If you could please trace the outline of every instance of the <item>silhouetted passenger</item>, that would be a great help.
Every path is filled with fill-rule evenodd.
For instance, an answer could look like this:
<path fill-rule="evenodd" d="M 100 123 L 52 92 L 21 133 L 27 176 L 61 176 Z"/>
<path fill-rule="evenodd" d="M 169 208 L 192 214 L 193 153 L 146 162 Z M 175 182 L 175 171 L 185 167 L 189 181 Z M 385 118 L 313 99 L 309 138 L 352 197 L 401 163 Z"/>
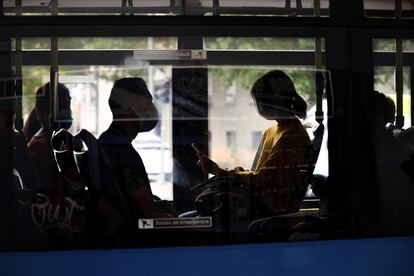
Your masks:
<path fill-rule="evenodd" d="M 71 126 L 72 120 L 70 105 L 71 99 L 69 90 L 62 84 L 58 84 L 57 88 L 58 104 L 56 118 L 52 118 L 52 111 L 50 108 L 51 83 L 47 83 L 38 89 L 36 93 L 36 102 L 35 107 L 37 118 L 41 125 L 40 129 L 32 138 L 28 144 L 28 149 L 40 179 L 42 187 L 49 189 L 53 187 L 57 174 L 57 169 L 53 154 L 51 143 L 51 140 L 53 132 L 62 128 L 67 129 Z"/>
<path fill-rule="evenodd" d="M 79 142 L 74 146 L 74 137 L 66 129 L 62 129 L 54 133 L 51 142 L 54 153 L 55 161 L 59 171 L 59 174 L 54 184 L 53 189 L 44 193 L 37 193 L 31 208 L 35 211 L 32 214 L 32 218 L 36 223 L 39 228 L 48 233 L 50 240 L 50 246 L 53 248 L 72 248 L 81 247 L 86 245 L 109 244 L 113 241 L 121 225 L 121 217 L 111 204 L 105 197 L 102 192 L 94 188 L 87 177 L 82 177 L 79 159 L 75 160 L 74 151 L 74 147 L 79 147 Z M 51 217 L 47 212 L 55 214 Z M 100 160 L 94 160 L 96 163 Z"/>
<path fill-rule="evenodd" d="M 31 111 L 27 119 L 24 124 L 22 131 L 25 137 L 27 142 L 29 142 L 32 138 L 39 130 L 41 127 L 41 125 L 37 117 L 35 106 Z"/>
<path fill-rule="evenodd" d="M 246 171 L 240 167 L 230 171 L 219 167 L 216 163 L 203 154 L 199 154 L 199 166 L 209 173 L 221 177 L 229 177 L 248 186 L 250 190 L 250 207 L 254 217 L 262 213 L 274 212 L 289 213 L 298 211 L 302 199 L 297 196 L 294 191 L 301 181 L 301 175 L 300 168 L 308 162 L 308 152 L 310 145 L 310 139 L 304 127 L 298 118 L 305 118 L 306 114 L 307 104 L 297 92 L 291 78 L 282 71 L 275 70 L 264 75 L 255 82 L 251 90 L 252 96 L 256 103 L 260 115 L 268 120 L 274 120 L 278 123 L 265 130 L 261 140 L 259 158 L 254 171 Z"/>
<path fill-rule="evenodd" d="M 171 217 L 176 215 L 175 211 L 166 201 L 155 202 L 151 189 L 149 180 L 142 160 L 131 144 L 139 132 L 146 132 L 152 130 L 158 122 L 158 112 L 152 101 L 152 97 L 148 89 L 144 80 L 140 78 L 124 78 L 116 81 L 110 95 L 109 101 L 109 105 L 113 114 L 113 121 L 110 126 L 99 138 L 116 180 L 123 194 L 132 218 L 159 217 Z"/>
<path fill-rule="evenodd" d="M 395 106 L 393 100 L 381 93 L 374 91 L 373 98 L 373 109 L 374 122 L 372 128 L 374 136 L 376 159 L 376 163 L 378 182 L 379 210 L 381 226 L 380 227 L 381 234 L 389 235 L 402 234 L 412 234 L 414 230 L 414 220 L 411 218 L 414 211 L 414 186 L 410 183 L 409 177 L 405 175 L 401 166 L 409 157 L 409 153 L 405 145 L 404 145 L 393 137 L 393 133 L 385 128 L 386 124 L 394 122 Z"/>

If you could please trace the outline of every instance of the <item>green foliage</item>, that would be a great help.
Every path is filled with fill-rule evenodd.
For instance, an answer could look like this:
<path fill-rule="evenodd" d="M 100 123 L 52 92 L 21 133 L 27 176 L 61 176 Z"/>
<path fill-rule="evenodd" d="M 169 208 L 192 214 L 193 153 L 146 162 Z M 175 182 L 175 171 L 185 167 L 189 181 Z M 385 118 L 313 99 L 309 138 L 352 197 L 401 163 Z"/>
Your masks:
<path fill-rule="evenodd" d="M 248 92 L 253 84 L 258 78 L 271 70 L 277 69 L 275 68 L 265 68 L 257 69 L 253 67 L 251 68 L 219 68 L 211 70 L 213 80 L 220 80 L 225 89 L 231 87 L 234 83 L 244 90 Z M 295 85 L 297 91 L 307 102 L 309 106 L 314 105 L 316 100 L 315 95 L 314 70 L 312 70 L 285 68 L 276 68 L 282 70 L 291 77 Z"/>
<path fill-rule="evenodd" d="M 281 50 L 314 51 L 314 38 L 284 38 L 262 37 L 205 37 L 204 42 L 206 49 L 225 50 Z M 147 37 L 109 37 L 91 38 L 86 37 L 82 38 L 59 38 L 59 49 L 146 49 L 150 47 L 154 49 L 176 49 L 177 41 L 176 37 L 154 37 L 151 43 Z M 210 68 L 211 76 L 214 80 L 220 80 L 226 90 L 235 83 L 245 91 L 249 91 L 255 80 L 265 73 L 275 68 L 259 68 L 255 67 L 233 68 Z M 44 66 L 23 67 L 23 92 L 24 96 L 23 107 L 23 114 L 27 114 L 34 104 L 34 94 L 37 88 L 41 86 L 43 77 L 49 75 L 49 68 Z M 147 69 L 97 67 L 85 66 L 83 67 L 70 67 L 69 72 L 61 67 L 61 74 L 71 74 L 70 71 L 79 71 L 75 74 L 97 74 L 98 77 L 111 81 L 127 76 L 133 76 L 147 78 Z M 315 96 L 314 71 L 286 67 L 282 68 L 293 80 L 297 90 L 311 106 L 315 103 Z M 383 91 L 388 93 L 395 90 L 393 86 L 393 68 L 379 68 L 374 76 L 375 83 L 391 91 Z M 23 49 L 50 49 L 50 38 L 24 38 L 22 41 Z M 381 51 L 395 51 L 395 40 L 385 39 L 377 39 L 373 41 L 374 49 Z M 414 51 L 414 40 L 404 40 L 404 51 Z M 408 76 L 404 73 L 404 83 L 408 83 Z"/>
<path fill-rule="evenodd" d="M 205 49 L 230 50 L 274 50 L 272 51 L 281 50 L 314 50 L 314 39 L 310 38 L 286 38 L 264 37 L 207 37 L 204 39 Z"/>
<path fill-rule="evenodd" d="M 206 49 L 227 50 L 263 50 L 261 51 L 271 50 L 275 51 L 279 50 L 283 50 L 287 51 L 291 50 L 302 51 L 314 51 L 315 47 L 314 39 L 310 38 L 285 38 L 263 37 L 206 37 L 204 41 Z M 259 69 L 251 67 L 249 68 L 238 68 L 216 69 L 212 70 L 213 74 L 213 79 L 220 79 L 224 86 L 224 89 L 228 89 L 234 83 L 248 92 L 252 85 L 259 77 L 267 72 L 277 68 L 263 68 Z M 283 70 L 291 77 L 295 84 L 298 93 L 302 95 L 311 107 L 315 102 L 315 95 L 314 72 L 311 70 L 304 70 L 288 68 L 283 68 Z"/>
<path fill-rule="evenodd" d="M 35 104 L 35 94 L 38 88 L 43 85 L 42 81 L 44 76 L 49 76 L 49 68 L 45 66 L 34 66 L 26 67 L 26 66 L 22 68 L 23 82 L 23 104 L 22 102 L 23 109 L 23 113 L 21 114 L 28 115 L 33 108 Z"/>
<path fill-rule="evenodd" d="M 59 38 L 59 49 L 109 49 L 113 50 L 120 49 L 149 49 L 150 47 L 153 49 L 176 49 L 177 39 L 173 37 L 154 37 L 151 44 L 147 37 L 121 37 L 117 38 L 113 37 L 100 37 L 96 38 L 90 37 L 84 37 L 80 38 L 72 37 L 70 38 Z M 50 43 L 50 38 L 24 38 L 22 41 L 22 49 L 50 49 L 51 41 Z"/>

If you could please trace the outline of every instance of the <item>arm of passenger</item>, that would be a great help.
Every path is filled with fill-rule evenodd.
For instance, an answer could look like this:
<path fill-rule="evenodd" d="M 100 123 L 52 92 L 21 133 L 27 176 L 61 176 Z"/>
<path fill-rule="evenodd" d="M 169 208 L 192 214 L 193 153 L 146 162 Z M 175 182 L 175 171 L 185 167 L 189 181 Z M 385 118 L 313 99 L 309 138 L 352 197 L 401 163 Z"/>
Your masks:
<path fill-rule="evenodd" d="M 173 217 L 173 215 L 157 207 L 154 202 L 152 193 L 150 189 L 145 186 L 141 186 L 143 187 L 138 187 L 130 191 L 128 194 L 132 201 L 136 210 L 137 210 L 139 216 L 143 218 L 166 218 Z"/>
<path fill-rule="evenodd" d="M 306 137 L 296 136 L 287 136 L 281 138 L 273 148 L 269 157 L 259 169 L 253 172 L 233 171 L 228 172 L 228 174 L 232 175 L 248 185 L 258 188 L 276 188 L 283 189 L 289 183 L 299 176 L 300 171 L 307 161 L 307 152 L 309 141 Z"/>

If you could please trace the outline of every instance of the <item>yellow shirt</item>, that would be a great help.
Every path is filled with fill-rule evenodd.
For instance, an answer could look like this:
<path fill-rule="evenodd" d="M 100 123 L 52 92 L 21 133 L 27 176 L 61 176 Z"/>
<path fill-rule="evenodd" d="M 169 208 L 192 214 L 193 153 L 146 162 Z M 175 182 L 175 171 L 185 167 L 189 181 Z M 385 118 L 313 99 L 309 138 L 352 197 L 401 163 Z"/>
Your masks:
<path fill-rule="evenodd" d="M 306 169 L 309 161 L 308 152 L 311 144 L 309 136 L 300 121 L 296 119 L 290 121 L 283 125 L 275 125 L 267 129 L 263 134 L 260 145 L 260 154 L 255 171 L 239 172 L 235 172 L 236 176 L 241 177 L 241 180 L 250 186 L 251 191 L 253 208 L 264 208 L 274 211 L 287 212 L 298 211 L 301 199 L 296 199 L 292 188 L 298 186 L 301 180 L 300 169 Z M 262 207 L 254 207 L 254 205 L 259 205 Z"/>

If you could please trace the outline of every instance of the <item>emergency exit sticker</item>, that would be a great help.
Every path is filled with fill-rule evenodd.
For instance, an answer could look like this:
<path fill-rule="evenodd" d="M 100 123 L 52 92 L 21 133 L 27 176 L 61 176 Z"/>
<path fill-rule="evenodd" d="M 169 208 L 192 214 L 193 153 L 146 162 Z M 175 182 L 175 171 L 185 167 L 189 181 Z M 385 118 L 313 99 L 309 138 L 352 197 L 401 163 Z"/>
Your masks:
<path fill-rule="evenodd" d="M 145 219 L 138 219 L 138 229 L 159 229 L 182 228 L 212 228 L 212 217 L 198 217 L 196 218 L 167 218 Z"/>
<path fill-rule="evenodd" d="M 133 56 L 134 60 L 141 60 L 145 61 L 152 60 L 207 60 L 207 51 L 202 49 L 193 49 L 191 50 L 135 50 Z"/>

